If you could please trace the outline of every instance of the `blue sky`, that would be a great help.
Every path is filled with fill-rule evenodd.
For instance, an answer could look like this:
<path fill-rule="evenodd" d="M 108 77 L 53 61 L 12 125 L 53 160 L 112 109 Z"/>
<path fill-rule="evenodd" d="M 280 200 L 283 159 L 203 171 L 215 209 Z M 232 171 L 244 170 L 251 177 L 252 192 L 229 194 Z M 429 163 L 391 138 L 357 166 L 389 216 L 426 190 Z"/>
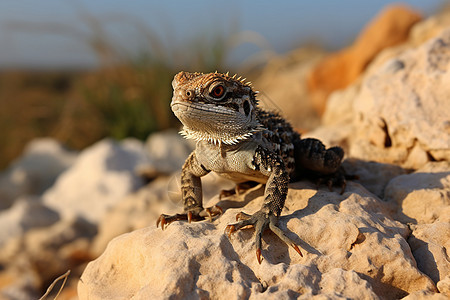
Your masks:
<path fill-rule="evenodd" d="M 180 49 L 200 36 L 210 38 L 219 33 L 225 34 L 236 31 L 249 31 L 256 32 L 267 41 L 276 52 L 283 53 L 304 42 L 314 40 L 329 48 L 340 48 L 352 41 L 363 26 L 385 6 L 393 1 L 365 1 L 361 0 L 333 1 L 289 1 L 283 0 L 239 1 L 235 0 L 221 1 L 195 0 L 185 1 L 113 0 L 1 0 L 0 5 L 0 67 L 38 67 L 93 66 L 96 62 L 95 56 L 85 39 L 92 34 L 92 27 L 88 26 L 83 18 L 83 12 L 87 12 L 103 25 L 117 45 L 129 49 L 146 47 L 142 40 L 142 34 L 136 28 L 136 24 L 152 30 L 166 45 Z M 449 0 L 411 0 L 403 2 L 422 12 L 425 16 L 434 12 Z M 235 50 L 230 61 L 239 62 L 258 50 L 257 46 L 244 46 Z"/>

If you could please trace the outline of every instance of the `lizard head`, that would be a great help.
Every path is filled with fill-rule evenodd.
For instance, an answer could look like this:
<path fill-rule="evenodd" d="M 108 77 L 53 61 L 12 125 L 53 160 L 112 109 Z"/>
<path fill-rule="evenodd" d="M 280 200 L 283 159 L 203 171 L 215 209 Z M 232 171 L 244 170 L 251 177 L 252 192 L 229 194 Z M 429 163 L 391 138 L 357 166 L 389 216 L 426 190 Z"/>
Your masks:
<path fill-rule="evenodd" d="M 171 105 L 172 110 L 179 120 L 183 123 L 184 127 L 182 133 L 185 137 L 197 140 L 207 140 L 214 143 L 235 144 L 248 138 L 256 132 L 262 130 L 261 126 L 257 119 L 256 113 L 257 101 L 255 95 L 257 94 L 251 89 L 250 83 L 246 83 L 244 79 L 219 73 L 210 73 L 206 74 L 200 73 L 179 72 L 174 78 L 172 82 L 173 90 L 173 95 Z"/>

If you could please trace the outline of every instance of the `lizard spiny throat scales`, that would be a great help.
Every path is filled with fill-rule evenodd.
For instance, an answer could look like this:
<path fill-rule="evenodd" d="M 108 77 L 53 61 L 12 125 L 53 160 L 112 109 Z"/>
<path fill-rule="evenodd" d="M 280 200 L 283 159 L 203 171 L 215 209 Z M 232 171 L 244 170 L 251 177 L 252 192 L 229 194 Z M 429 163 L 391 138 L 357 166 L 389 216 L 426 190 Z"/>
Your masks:
<path fill-rule="evenodd" d="M 257 118 L 255 111 L 256 111 L 257 101 L 249 83 L 245 83 L 245 79 L 238 78 L 226 74 L 214 73 L 205 74 L 201 73 L 197 73 L 179 72 L 174 78 L 172 83 L 173 89 L 173 95 L 171 106 L 174 113 L 184 126 L 182 133 L 186 138 L 193 139 L 199 141 L 204 140 L 232 145 L 249 138 L 255 133 L 263 129 Z"/>

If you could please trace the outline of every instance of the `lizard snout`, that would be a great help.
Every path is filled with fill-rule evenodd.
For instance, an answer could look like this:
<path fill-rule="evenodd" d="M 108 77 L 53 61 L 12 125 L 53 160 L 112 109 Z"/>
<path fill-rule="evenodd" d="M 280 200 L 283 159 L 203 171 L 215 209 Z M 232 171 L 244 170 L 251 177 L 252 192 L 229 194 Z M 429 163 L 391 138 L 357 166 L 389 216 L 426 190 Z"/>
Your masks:
<path fill-rule="evenodd" d="M 195 97 L 195 91 L 191 89 L 178 89 L 174 91 L 171 105 L 172 105 L 176 102 L 192 102 Z"/>

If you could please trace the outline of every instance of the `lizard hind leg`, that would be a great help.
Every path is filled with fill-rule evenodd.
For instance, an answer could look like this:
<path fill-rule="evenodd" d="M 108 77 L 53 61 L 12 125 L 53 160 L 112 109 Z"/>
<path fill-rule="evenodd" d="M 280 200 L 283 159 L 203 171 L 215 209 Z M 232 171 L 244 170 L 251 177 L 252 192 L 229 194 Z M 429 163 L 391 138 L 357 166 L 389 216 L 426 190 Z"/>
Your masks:
<path fill-rule="evenodd" d="M 333 186 L 337 186 L 341 188 L 341 195 L 345 191 L 347 175 L 341 165 L 344 154 L 343 148 L 337 147 L 326 148 L 321 141 L 311 138 L 302 139 L 295 143 L 295 152 L 296 168 L 297 172 L 296 177 L 305 177 L 315 182 L 318 186 L 325 182 L 331 192 Z"/>
<path fill-rule="evenodd" d="M 315 183 L 318 189 L 322 184 L 325 184 L 328 188 L 331 193 L 333 190 L 333 186 L 340 187 L 340 194 L 342 195 L 345 191 L 347 184 L 347 178 L 352 178 L 354 177 L 349 177 L 347 176 L 342 168 L 339 168 L 337 172 L 330 174 L 316 174 L 318 173 L 312 174 L 310 172 L 310 174 L 306 176 Z"/>

